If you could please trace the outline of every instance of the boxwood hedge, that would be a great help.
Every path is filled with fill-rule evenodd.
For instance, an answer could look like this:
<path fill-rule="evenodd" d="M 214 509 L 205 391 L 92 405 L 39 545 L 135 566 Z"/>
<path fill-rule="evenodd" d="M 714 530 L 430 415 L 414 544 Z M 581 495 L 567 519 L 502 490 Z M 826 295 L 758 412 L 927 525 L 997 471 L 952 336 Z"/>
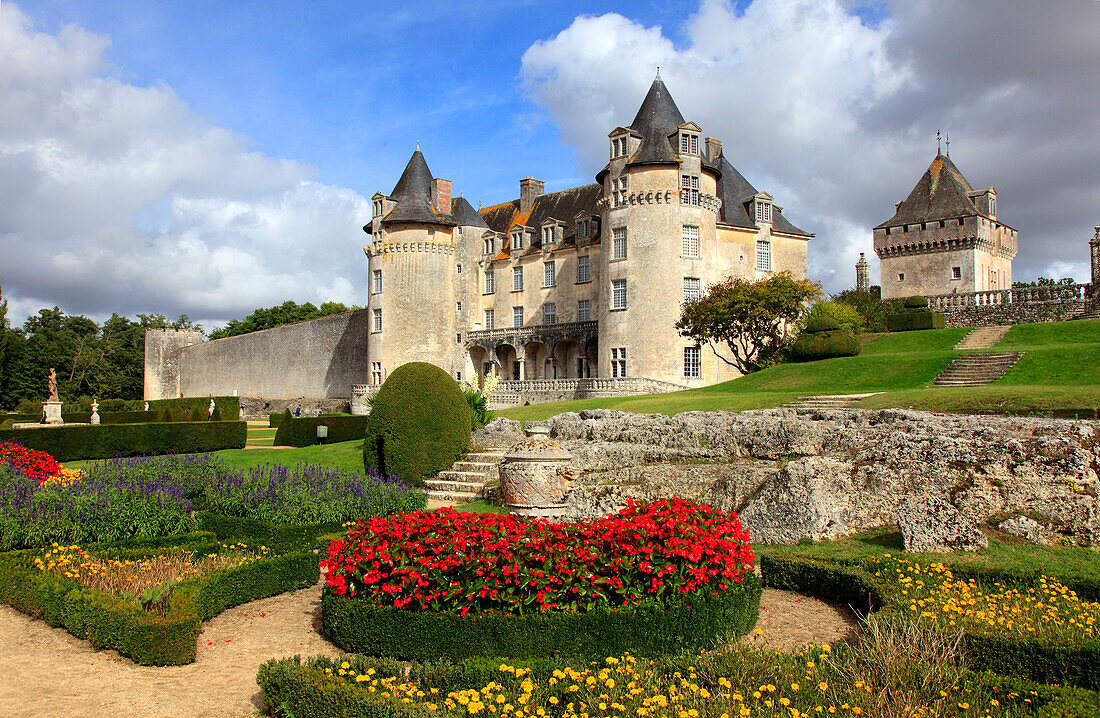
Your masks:
<path fill-rule="evenodd" d="M 88 425 L 25 429 L 0 429 L 0 442 L 16 441 L 31 449 L 46 451 L 59 461 L 111 458 L 121 456 L 197 453 L 245 447 L 248 425 L 242 421 L 200 421 L 192 422 Z"/>
<path fill-rule="evenodd" d="M 295 418 L 285 413 L 279 422 L 274 440 L 274 445 L 301 447 L 317 444 L 317 427 L 323 425 L 329 428 L 326 443 L 331 443 L 364 439 L 368 419 L 367 415 L 347 415 Z"/>

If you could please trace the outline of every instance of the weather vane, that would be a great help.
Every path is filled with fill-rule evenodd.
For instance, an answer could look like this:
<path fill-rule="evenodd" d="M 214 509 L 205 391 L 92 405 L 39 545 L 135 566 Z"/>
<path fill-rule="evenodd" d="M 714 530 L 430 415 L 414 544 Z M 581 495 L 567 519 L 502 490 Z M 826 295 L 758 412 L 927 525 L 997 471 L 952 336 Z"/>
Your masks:
<path fill-rule="evenodd" d="M 947 132 L 946 135 L 945 146 L 946 144 L 946 152 L 948 157 L 949 157 L 950 151 L 950 145 L 949 132 Z"/>
<path fill-rule="evenodd" d="M 941 133 L 939 129 L 937 129 L 937 155 L 941 154 L 941 148 L 942 150 L 941 141 Z"/>

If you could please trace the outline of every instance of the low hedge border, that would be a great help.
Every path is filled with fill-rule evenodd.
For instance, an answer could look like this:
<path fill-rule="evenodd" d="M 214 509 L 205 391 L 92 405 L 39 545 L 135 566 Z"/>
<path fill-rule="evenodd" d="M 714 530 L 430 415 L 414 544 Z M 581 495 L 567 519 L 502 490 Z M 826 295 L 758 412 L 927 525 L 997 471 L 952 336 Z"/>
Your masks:
<path fill-rule="evenodd" d="M 308 548 L 326 548 L 329 542 L 322 539 L 324 535 L 342 531 L 342 525 L 338 523 L 324 523 L 304 525 L 284 525 L 251 518 L 230 516 L 209 512 L 199 512 L 197 516 L 199 528 L 212 533 L 220 540 L 242 541 L 250 545 L 263 545 L 276 552 Z"/>
<path fill-rule="evenodd" d="M 0 601 L 27 615 L 44 620 L 50 626 L 63 627 L 76 637 L 89 640 L 95 649 L 114 649 L 141 665 L 182 665 L 195 661 L 197 639 L 203 622 L 232 606 L 315 584 L 319 577 L 317 557 L 312 551 L 289 554 L 260 560 L 183 583 L 172 592 L 166 617 L 148 613 L 130 601 L 86 588 L 72 580 L 39 571 L 32 562 L 40 550 L 25 550 L 0 555 Z M 146 544 L 124 545 L 114 544 L 103 549 L 120 548 L 125 556 L 148 555 L 153 548 L 181 545 L 198 550 L 209 550 L 217 545 L 208 532 L 175 537 L 174 543 L 152 541 Z"/>
<path fill-rule="evenodd" d="M 206 397 L 196 397 L 154 400 L 148 401 L 150 411 L 162 414 L 166 411 L 174 421 L 187 421 L 196 409 L 201 410 L 202 414 L 206 417 L 211 399 L 215 401 L 216 410 L 223 421 L 238 421 L 240 417 L 240 406 L 239 397 L 233 396 Z"/>
<path fill-rule="evenodd" d="M 317 434 L 317 427 L 323 425 L 328 427 L 328 435 L 325 441 L 329 443 L 357 440 L 362 441 L 365 437 L 368 415 L 355 415 L 319 417 L 287 417 L 285 413 L 277 424 L 277 429 L 274 441 L 274 446 L 287 446 L 300 447 L 311 446 L 318 443 Z"/>
<path fill-rule="evenodd" d="M 16 441 L 31 449 L 46 451 L 59 461 L 102 459 L 121 456 L 201 453 L 225 449 L 244 449 L 247 437 L 247 423 L 242 421 L 216 421 L 212 422 L 187 422 L 89 425 L 26 429 L 0 429 L 0 442 Z"/>
<path fill-rule="evenodd" d="M 1100 639 L 1094 639 L 1081 646 L 1048 643 L 1038 639 L 964 632 L 962 649 L 973 669 L 1020 676 L 1047 683 L 1062 683 L 1100 691 Z M 826 599 L 847 603 L 859 612 L 864 605 L 871 611 L 897 611 L 901 614 L 900 594 L 867 570 L 865 562 L 848 563 L 774 554 L 761 556 L 762 583 L 767 587 L 800 591 Z M 966 576 L 980 582 L 999 581 L 1003 583 L 1019 583 L 1020 573 L 999 573 L 987 568 Z M 952 572 L 961 577 L 967 574 L 952 567 Z"/>
<path fill-rule="evenodd" d="M 888 331 L 893 332 L 933 329 L 941 329 L 945 327 L 945 316 L 941 313 L 926 309 L 909 309 L 901 312 L 885 315 L 885 323 Z"/>
<path fill-rule="evenodd" d="M 375 605 L 362 599 L 337 596 L 326 589 L 322 596 L 322 627 L 328 637 L 340 648 L 350 652 L 409 660 L 460 659 L 475 656 L 523 658 L 555 655 L 588 658 L 600 658 L 629 652 L 636 655 L 657 655 L 697 649 L 711 649 L 724 640 L 748 633 L 757 623 L 762 587 L 754 574 L 747 574 L 742 583 L 717 597 L 703 592 L 686 599 L 683 606 L 664 607 L 646 604 L 614 610 L 605 608 L 587 612 L 550 611 L 523 615 L 506 614 L 460 615 L 456 613 L 416 612 Z"/>

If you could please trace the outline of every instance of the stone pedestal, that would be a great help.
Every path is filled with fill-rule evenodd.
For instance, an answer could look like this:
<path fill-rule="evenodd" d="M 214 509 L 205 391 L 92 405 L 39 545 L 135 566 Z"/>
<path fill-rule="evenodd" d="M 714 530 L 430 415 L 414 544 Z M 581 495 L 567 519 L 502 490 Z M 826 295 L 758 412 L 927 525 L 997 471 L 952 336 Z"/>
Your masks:
<path fill-rule="evenodd" d="M 62 411 L 62 402 L 58 401 L 47 401 L 43 403 L 44 413 L 43 423 L 48 424 L 63 424 Z"/>
<path fill-rule="evenodd" d="M 567 497 L 573 488 L 573 474 L 568 465 L 571 455 L 556 442 L 541 438 L 532 437 L 516 444 L 507 452 L 499 469 L 503 502 L 510 513 L 522 516 L 560 521 L 564 517 Z"/>

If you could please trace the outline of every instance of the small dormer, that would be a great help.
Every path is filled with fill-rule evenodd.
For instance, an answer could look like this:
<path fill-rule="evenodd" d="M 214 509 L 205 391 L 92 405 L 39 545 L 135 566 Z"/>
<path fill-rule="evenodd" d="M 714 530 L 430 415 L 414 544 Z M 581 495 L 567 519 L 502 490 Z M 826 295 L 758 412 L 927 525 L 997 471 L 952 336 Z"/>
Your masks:
<path fill-rule="evenodd" d="M 540 230 L 541 242 L 543 250 L 547 251 L 554 245 L 562 241 L 564 237 L 564 224 L 552 218 L 549 218 L 542 223 Z"/>
<path fill-rule="evenodd" d="M 773 198 L 767 192 L 762 192 L 753 196 L 751 200 L 752 205 L 751 211 L 757 225 L 768 224 L 770 225 L 773 221 Z"/>
<path fill-rule="evenodd" d="M 695 122 L 688 122 L 679 126 L 677 130 L 677 138 L 676 145 L 678 148 L 680 156 L 700 156 L 701 140 L 701 129 Z"/>
<path fill-rule="evenodd" d="M 498 234 L 491 231 L 487 231 L 482 234 L 482 253 L 490 257 L 496 254 L 498 247 L 503 245 L 503 241 L 498 243 Z"/>
<path fill-rule="evenodd" d="M 996 219 L 996 191 L 992 186 L 983 190 L 974 191 L 969 193 L 970 198 L 980 213 L 986 215 L 992 219 Z"/>
<path fill-rule="evenodd" d="M 574 217 L 574 223 L 576 243 L 578 247 L 587 244 L 596 233 L 595 219 L 589 212 L 580 211 Z"/>
<path fill-rule="evenodd" d="M 619 127 L 609 133 L 610 143 L 610 159 L 615 159 L 629 156 L 633 150 L 633 145 L 631 141 L 631 129 L 623 127 Z"/>
<path fill-rule="evenodd" d="M 527 242 L 526 243 L 527 228 L 521 225 L 519 225 L 512 228 L 509 233 L 510 247 L 511 251 L 523 250 L 526 246 Z"/>
<path fill-rule="evenodd" d="M 385 212 L 385 195 L 380 192 L 376 192 L 372 199 L 372 218 L 379 218 L 383 216 Z"/>

